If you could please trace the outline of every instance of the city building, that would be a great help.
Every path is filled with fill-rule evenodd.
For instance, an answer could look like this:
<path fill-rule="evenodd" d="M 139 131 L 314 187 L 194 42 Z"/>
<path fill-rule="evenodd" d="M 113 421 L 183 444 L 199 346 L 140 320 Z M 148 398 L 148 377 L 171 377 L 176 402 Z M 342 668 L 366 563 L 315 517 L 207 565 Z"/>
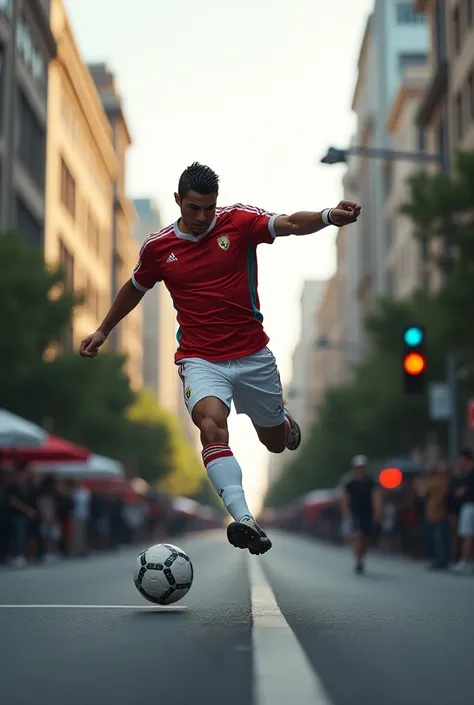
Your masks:
<path fill-rule="evenodd" d="M 160 393 L 159 371 L 160 367 L 159 363 L 160 353 L 159 316 L 160 299 L 163 295 L 163 288 L 157 285 L 143 298 L 143 315 L 142 338 L 143 357 L 142 361 L 143 367 L 143 385 L 150 389 L 159 397 Z M 161 217 L 157 205 L 152 199 L 147 198 L 133 199 L 133 203 L 137 214 L 134 230 L 134 236 L 140 248 L 146 239 L 152 233 L 161 229 Z M 173 339 L 175 334 L 173 325 L 171 332 Z"/>
<path fill-rule="evenodd" d="M 344 384 L 349 379 L 349 355 L 352 345 L 348 338 L 347 318 L 348 306 L 348 283 L 345 269 L 347 260 L 347 229 L 341 229 L 338 234 L 337 243 L 338 267 L 335 274 L 326 283 L 316 315 L 317 342 L 312 352 L 310 363 L 310 383 L 312 422 L 317 421 L 318 411 L 323 401 L 326 390 Z"/>
<path fill-rule="evenodd" d="M 400 206 L 409 200 L 410 194 L 408 179 L 421 169 L 419 163 L 400 160 L 391 162 L 387 166 L 387 195 L 385 212 L 387 225 L 387 293 L 394 298 L 404 298 L 410 296 L 416 289 L 428 287 L 431 272 L 420 242 L 414 235 L 414 227 L 409 218 L 400 212 Z M 388 121 L 388 129 L 392 137 L 393 148 L 398 151 L 415 152 L 419 150 L 419 135 L 416 123 L 416 118 L 430 75 L 428 65 L 407 68 L 400 84 L 390 111 Z"/>
<path fill-rule="evenodd" d="M 315 328 L 316 313 L 325 285 L 325 281 L 313 280 L 308 280 L 304 282 L 300 299 L 300 335 L 292 356 L 292 373 L 290 382 L 283 389 L 284 396 L 292 413 L 297 420 L 304 435 L 313 418 L 312 395 L 312 381 L 310 373 L 311 360 L 318 332 Z M 273 484 L 279 477 L 290 455 L 286 450 L 283 454 L 270 454 L 268 466 L 268 485 Z"/>
<path fill-rule="evenodd" d="M 81 58 L 64 8 L 61 0 L 51 0 L 51 27 L 59 49 L 49 68 L 48 132 L 47 149 L 45 238 L 44 249 L 45 261 L 49 264 L 63 266 L 71 290 L 84 295 L 84 305 L 76 309 L 67 345 L 78 347 L 81 339 L 96 329 L 107 310 L 111 299 L 111 248 L 113 185 L 120 167 L 113 147 L 109 123 L 103 110 L 94 84 Z"/>
<path fill-rule="evenodd" d="M 287 395 L 292 412 L 300 425 L 303 432 L 313 420 L 312 393 L 313 380 L 310 372 L 311 362 L 315 348 L 315 344 L 319 335 L 316 322 L 317 311 L 324 293 L 326 282 L 318 280 L 304 282 L 300 299 L 300 335 L 292 357 L 292 376 L 288 386 Z"/>
<path fill-rule="evenodd" d="M 27 242 L 42 251 L 44 242 L 45 196 L 45 161 L 48 89 L 48 66 L 51 59 L 56 53 L 56 42 L 51 31 L 49 22 L 50 6 L 49 0 L 31 0 L 25 3 L 18 0 L 0 0 L 0 229 L 16 228 Z"/>
<path fill-rule="evenodd" d="M 70 331 L 64 343 L 67 347 L 78 346 L 81 339 L 96 329 L 109 308 L 113 294 L 113 268 L 120 265 L 113 258 L 113 238 L 116 216 L 114 197 L 117 183 L 123 183 L 123 161 L 114 143 L 112 129 L 89 71 L 81 59 L 68 18 L 61 0 L 51 0 L 51 28 L 57 43 L 57 55 L 49 65 L 49 93 L 47 117 L 48 132 L 47 149 L 45 238 L 44 246 L 45 262 L 54 265 L 62 264 L 71 290 L 84 295 L 84 303 L 76 309 Z M 127 356 L 127 370 L 133 387 L 138 390 L 142 381 L 141 356 L 141 310 L 137 309 L 122 326 L 125 330 L 116 349 Z M 132 236 L 125 233 L 120 251 L 123 270 L 119 272 L 123 282 L 127 270 L 129 278 L 138 258 L 138 246 Z"/>
<path fill-rule="evenodd" d="M 111 274 L 111 298 L 113 299 L 126 281 L 130 279 L 131 273 L 138 260 L 139 246 L 133 234 L 136 213 L 133 205 L 126 193 L 126 155 L 132 141 L 114 74 L 109 69 L 105 63 L 87 65 L 94 82 L 104 110 L 110 124 L 112 143 L 120 167 L 113 185 L 113 207 L 111 250 L 112 265 Z M 142 339 L 143 311 L 141 307 L 137 307 L 124 320 L 111 337 L 111 343 L 114 349 L 127 355 L 127 372 L 134 388 L 139 389 L 143 382 Z"/>
<path fill-rule="evenodd" d="M 414 11 L 425 14 L 430 32 L 430 49 L 429 54 L 430 80 L 419 108 L 417 123 L 425 132 L 425 148 L 427 152 L 440 154 L 443 158 L 443 168 L 450 169 L 452 165 L 452 155 L 454 151 L 465 149 L 474 149 L 474 0 L 414 0 Z"/>
<path fill-rule="evenodd" d="M 412 2 L 400 2 L 396 0 L 375 0 L 374 9 L 368 20 L 361 47 L 358 64 L 358 75 L 352 105 L 357 117 L 356 145 L 371 148 L 392 148 L 392 140 L 387 128 L 388 115 L 402 75 L 408 66 L 425 65 L 428 48 L 428 31 L 424 16 L 414 11 Z M 387 194 L 386 179 L 386 165 L 382 159 L 370 158 L 359 158 L 356 179 L 359 188 L 357 200 L 363 204 L 358 241 L 359 248 L 358 261 L 360 265 L 358 291 L 361 318 L 371 309 L 376 296 L 387 292 L 386 258 L 388 249 L 385 204 Z"/>
<path fill-rule="evenodd" d="M 360 357 L 363 352 L 363 331 L 359 291 L 360 273 L 363 268 L 363 263 L 359 259 L 361 252 L 360 242 L 363 235 L 360 220 L 348 227 L 340 229 L 336 245 L 339 249 L 337 253 L 337 269 L 341 280 L 345 282 L 346 295 L 345 330 L 344 335 L 349 344 L 345 352 L 348 371 L 351 363 L 355 363 Z M 343 177 L 343 199 L 349 201 L 358 202 L 359 198 L 357 178 L 359 167 L 360 158 L 353 155 L 348 158 L 346 171 Z"/>

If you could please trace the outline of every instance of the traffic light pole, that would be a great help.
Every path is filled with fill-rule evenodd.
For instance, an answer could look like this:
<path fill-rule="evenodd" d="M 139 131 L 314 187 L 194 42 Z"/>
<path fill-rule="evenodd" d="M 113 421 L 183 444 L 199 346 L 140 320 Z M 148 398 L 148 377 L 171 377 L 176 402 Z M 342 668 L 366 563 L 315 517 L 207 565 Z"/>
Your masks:
<path fill-rule="evenodd" d="M 453 469 L 459 453 L 458 390 L 458 356 L 454 350 L 451 350 L 446 353 L 446 383 L 448 388 L 449 400 L 448 441 L 448 449 L 449 463 Z M 447 139 L 445 139 L 441 145 L 439 165 L 441 173 L 449 175 L 449 153 Z M 445 283 L 448 284 L 450 280 L 452 251 L 450 246 L 450 242 L 447 232 L 444 235 L 444 249 L 445 259 L 447 266 L 445 273 Z M 447 134 L 449 134 L 448 126 L 446 126 Z"/>

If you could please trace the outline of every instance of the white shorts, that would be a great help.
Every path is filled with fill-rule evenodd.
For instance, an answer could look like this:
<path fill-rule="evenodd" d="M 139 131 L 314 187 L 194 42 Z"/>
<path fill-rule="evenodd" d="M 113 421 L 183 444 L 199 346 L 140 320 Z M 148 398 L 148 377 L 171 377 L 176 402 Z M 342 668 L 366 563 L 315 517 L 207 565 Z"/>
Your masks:
<path fill-rule="evenodd" d="M 258 352 L 249 356 L 224 362 L 211 362 L 198 358 L 187 358 L 179 362 L 179 373 L 183 383 L 184 398 L 189 413 L 191 414 L 195 405 L 205 397 L 218 397 L 230 410 L 232 400 L 237 414 L 247 414 L 255 426 L 264 427 L 274 427 L 283 423 L 285 418 L 282 386 L 275 358 L 269 349 L 266 347 Z"/>
<path fill-rule="evenodd" d="M 462 505 L 460 511 L 458 525 L 458 534 L 460 538 L 474 538 L 474 503 L 468 502 Z"/>

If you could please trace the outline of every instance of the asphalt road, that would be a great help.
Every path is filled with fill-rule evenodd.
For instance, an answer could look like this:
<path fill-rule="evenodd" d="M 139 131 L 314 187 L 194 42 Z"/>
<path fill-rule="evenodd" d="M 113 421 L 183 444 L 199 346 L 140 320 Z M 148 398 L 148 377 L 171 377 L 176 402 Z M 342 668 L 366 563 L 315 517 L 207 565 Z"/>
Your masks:
<path fill-rule="evenodd" d="M 173 705 L 369 705 L 467 705 L 474 701 L 474 579 L 426 572 L 421 565 L 373 556 L 366 577 L 353 576 L 350 558 L 345 549 L 334 549 L 304 538 L 275 533 L 274 548 L 265 557 L 255 558 L 229 547 L 222 532 L 170 540 L 189 552 L 196 572 L 192 591 L 173 609 L 159 609 L 142 600 L 132 583 L 131 572 L 136 550 L 28 569 L 0 572 L 0 701 L 20 705 L 124 705 L 139 702 Z"/>

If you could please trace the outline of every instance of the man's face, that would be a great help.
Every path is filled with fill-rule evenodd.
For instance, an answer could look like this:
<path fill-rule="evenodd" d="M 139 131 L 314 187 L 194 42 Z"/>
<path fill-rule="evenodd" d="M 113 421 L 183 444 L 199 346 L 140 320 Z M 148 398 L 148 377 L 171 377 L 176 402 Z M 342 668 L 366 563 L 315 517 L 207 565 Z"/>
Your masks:
<path fill-rule="evenodd" d="M 179 194 L 175 193 L 175 200 L 180 208 L 182 219 L 187 229 L 194 235 L 201 235 L 210 227 L 215 215 L 217 199 L 217 194 L 202 195 L 195 191 L 190 190 L 182 199 Z"/>
<path fill-rule="evenodd" d="M 354 468 L 354 469 L 356 476 L 362 478 L 366 475 L 366 466 L 364 465 L 359 465 Z"/>

